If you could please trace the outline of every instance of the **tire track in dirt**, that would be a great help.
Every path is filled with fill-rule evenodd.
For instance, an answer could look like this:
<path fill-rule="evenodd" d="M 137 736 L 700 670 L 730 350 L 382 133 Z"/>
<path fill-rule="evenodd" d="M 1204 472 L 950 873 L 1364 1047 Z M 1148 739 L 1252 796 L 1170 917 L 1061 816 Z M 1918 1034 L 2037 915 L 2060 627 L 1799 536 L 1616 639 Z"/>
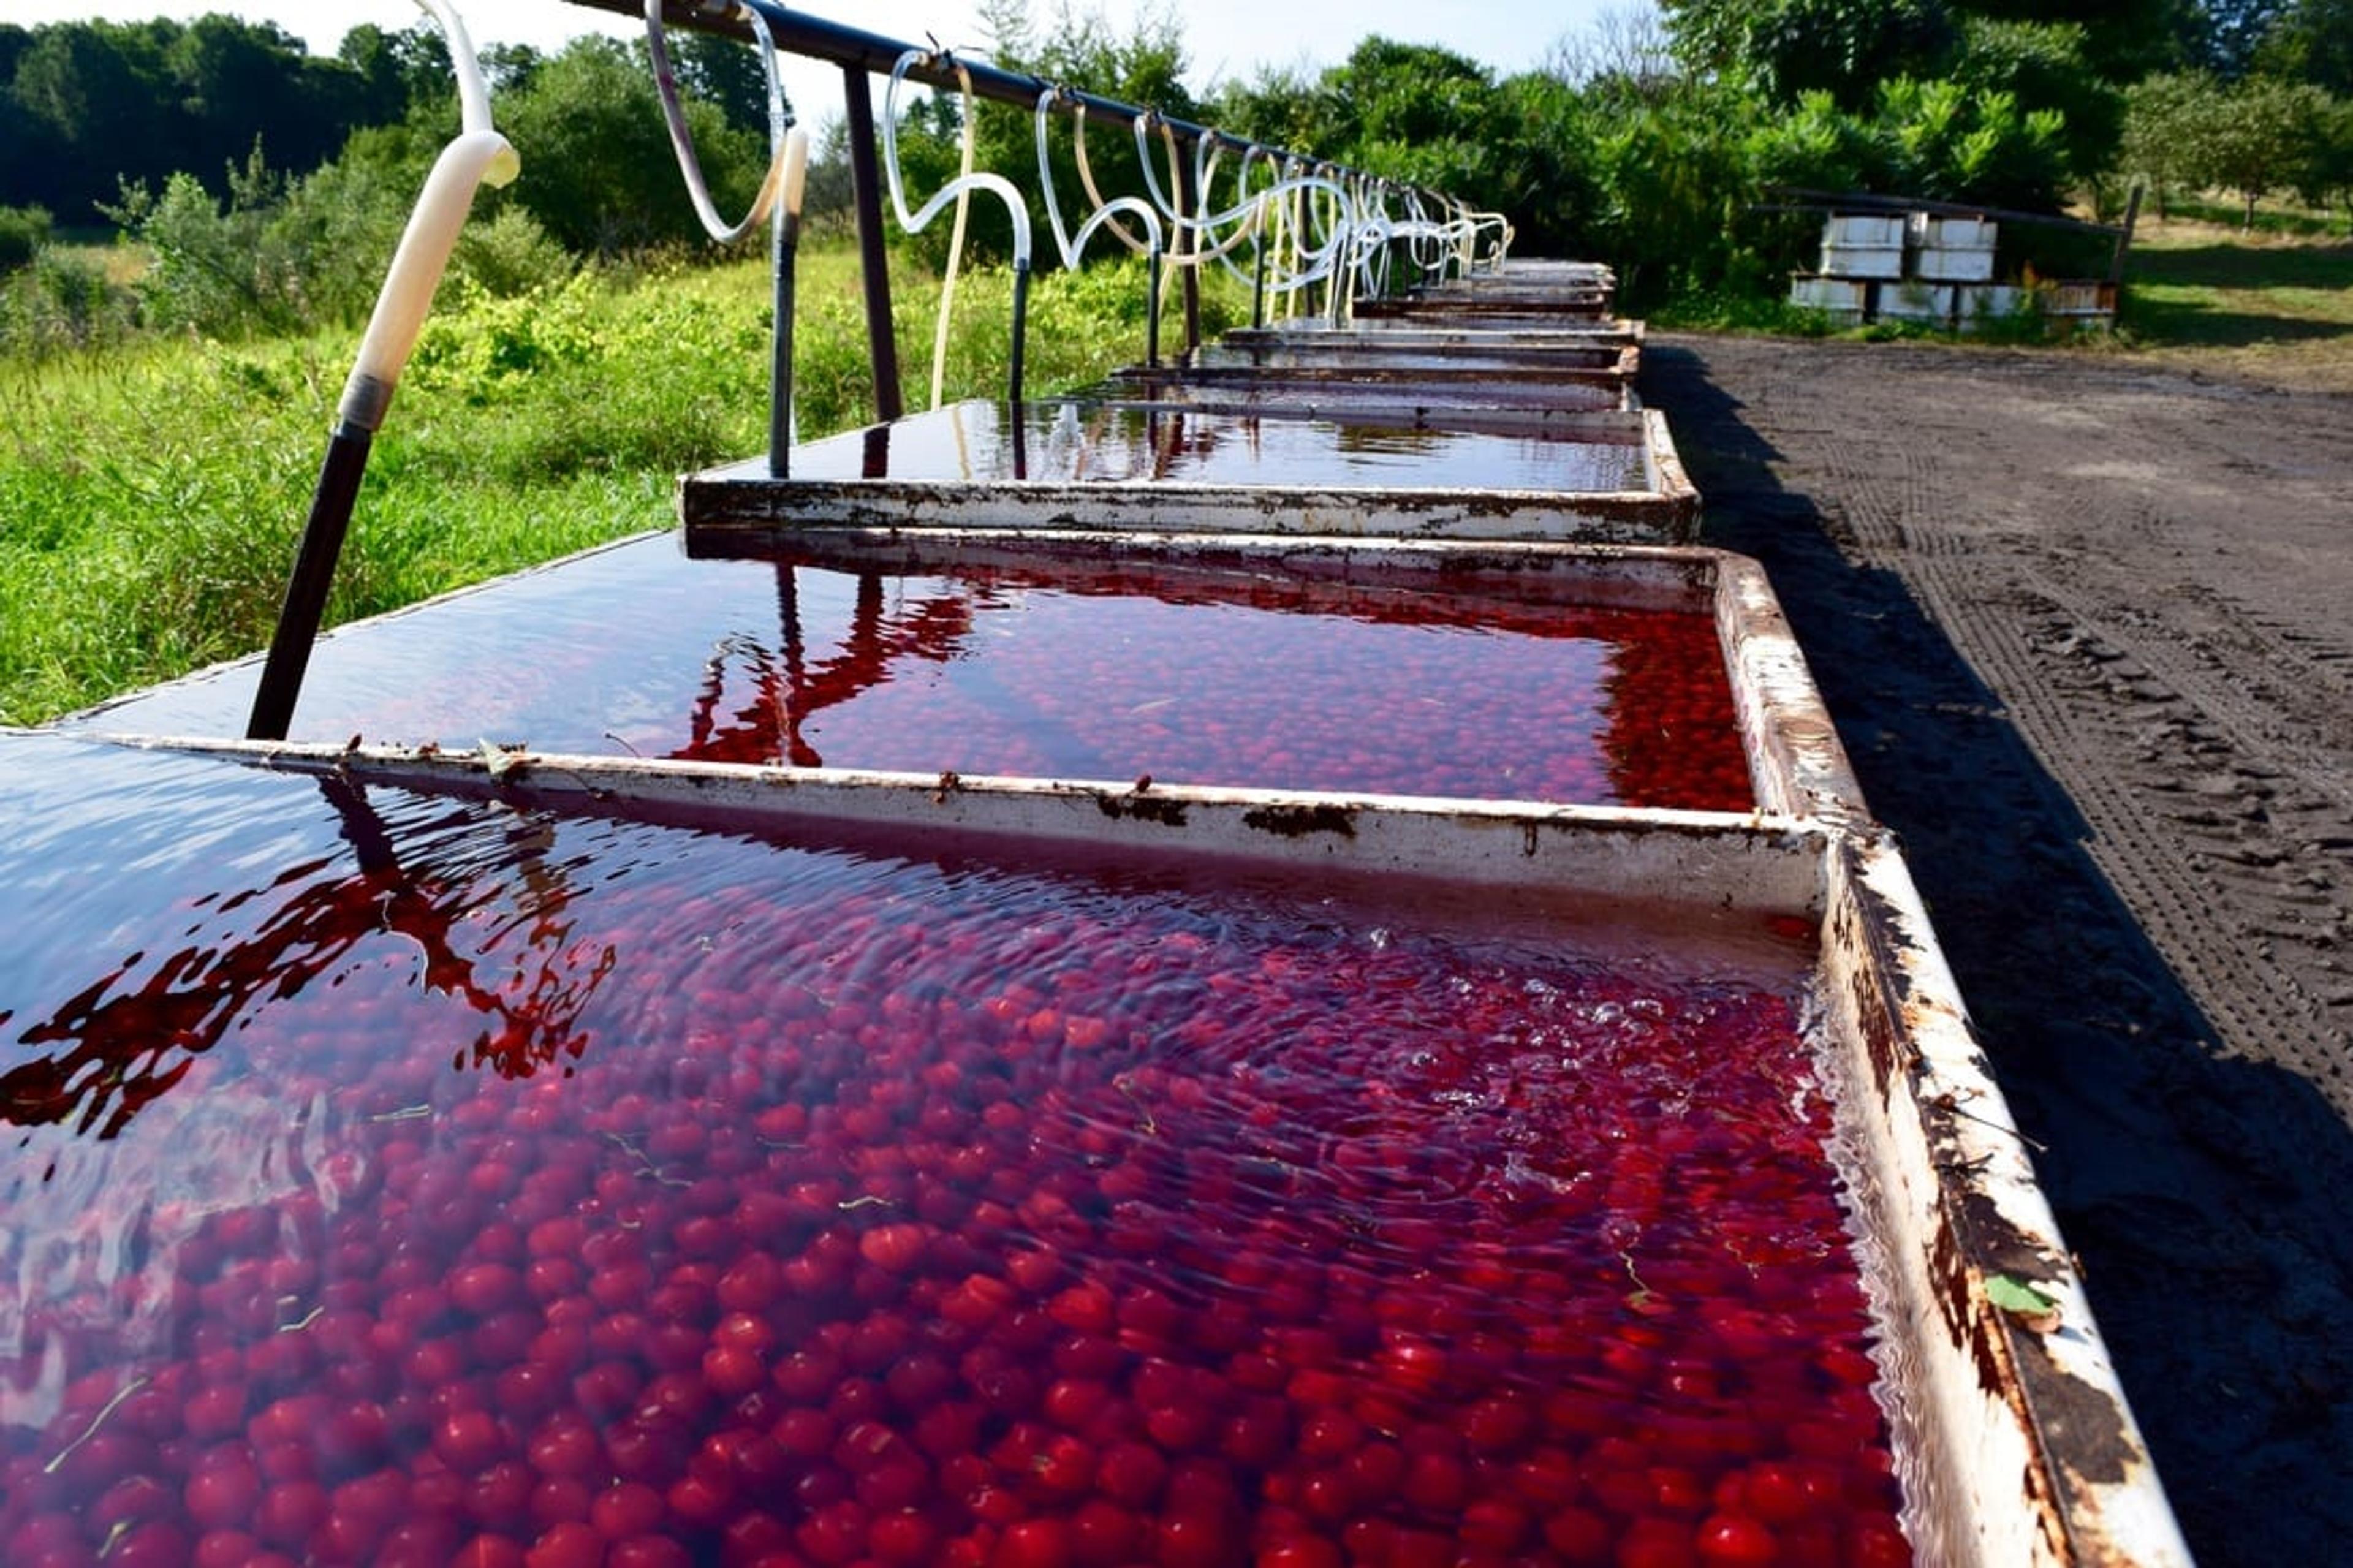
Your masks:
<path fill-rule="evenodd" d="M 1978 676 L 2001 702 L 2094 831 L 2087 847 L 2215 1025 L 2226 1052 L 2281 1063 L 2314 1080 L 2341 1115 L 2353 1119 L 2353 1079 L 2346 1077 L 2350 1039 L 2332 987 L 2275 960 L 2279 933 L 2319 943 L 2322 964 L 2337 941 L 2333 922 L 2315 923 L 2299 891 L 2318 892 L 2297 864 L 2308 844 L 2327 850 L 2331 826 L 2284 842 L 2270 815 L 2278 779 L 2300 778 L 2323 758 L 2301 742 L 2306 713 L 2279 714 L 2251 700 L 2245 679 L 2217 679 L 2194 655 L 2214 640 L 2137 636 L 2091 597 L 2062 590 L 2031 566 L 1982 574 L 1971 565 L 1987 552 L 1952 520 L 1968 515 L 1990 486 L 1981 474 L 1955 483 L 1934 455 L 1949 424 L 1933 419 L 1892 439 L 1828 438 L 1813 450 L 1865 562 L 1892 570 L 1915 586 L 1935 620 L 1955 632 Z M 2084 661 L 2113 667 L 2105 677 L 2056 680 L 2031 640 L 2036 636 Z M 2063 515 L 2095 522 L 2114 511 L 2063 479 L 2055 487 Z M 2157 747 L 2136 726 L 2118 723 L 2117 700 L 2159 727 Z M 2107 764 L 2119 752 L 2137 755 L 2141 765 L 2122 773 Z M 2126 532 L 2147 535 L 2138 517 L 2111 518 Z M 2214 805 L 2168 810 L 2180 798 Z M 2327 757 L 2341 771 L 2352 759 Z"/>
<path fill-rule="evenodd" d="M 2205 1565 L 2332 1560 L 2353 1532 L 2353 1233 L 2339 1212 L 2353 1182 L 2342 1006 L 2327 993 L 2353 936 L 2353 715 L 2345 709 L 2353 563 L 2343 546 L 2353 495 L 2353 410 L 2147 372 L 2100 358 L 1653 337 L 1645 375 L 1704 494 L 1709 540 L 1764 559 L 1878 815 L 1899 830 L 1987 1049 L 2021 1121 L 2193 1548 Z"/>

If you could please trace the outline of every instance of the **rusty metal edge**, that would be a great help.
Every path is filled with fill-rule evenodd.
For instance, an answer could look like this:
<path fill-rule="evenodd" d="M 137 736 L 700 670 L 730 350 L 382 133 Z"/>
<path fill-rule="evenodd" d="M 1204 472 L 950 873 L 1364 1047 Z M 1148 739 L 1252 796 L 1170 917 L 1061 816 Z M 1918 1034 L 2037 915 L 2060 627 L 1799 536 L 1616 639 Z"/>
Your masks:
<path fill-rule="evenodd" d="M 1237 348 L 1304 346 L 1367 352 L 1423 352 L 1455 347 L 1534 353 L 1551 347 L 1578 347 L 1620 341 L 1639 349 L 1648 337 L 1646 322 L 1608 317 L 1587 325 L 1519 329 L 1430 328 L 1377 326 L 1357 329 L 1303 323 L 1282 323 L 1263 328 L 1236 328 L 1218 341 Z"/>
<path fill-rule="evenodd" d="M 1843 1103 L 1870 1114 L 1862 1130 L 1870 1150 L 1869 1231 L 1883 1239 L 1892 1289 L 1883 1307 L 1919 1361 L 1905 1381 L 1914 1451 L 1945 1458 L 1902 1475 L 1920 1561 L 1966 1568 L 2187 1568 L 2191 1562 L 2062 1237 L 1935 940 L 1925 908 L 1893 839 L 1883 832 L 1840 832 L 1827 864 L 1829 906 L 1821 958 L 1833 1037 L 1847 1048 Z M 2028 1321 L 1994 1303 L 1988 1283 L 2001 1278 L 2031 1285 L 2052 1304 L 2052 1317 Z"/>
<path fill-rule="evenodd" d="M 1820 918 L 1827 836 L 1820 826 L 1764 815 L 1571 806 L 1409 796 L 1163 785 L 1150 783 L 917 774 L 533 752 L 519 748 L 356 747 L 165 736 L 93 734 L 78 739 L 403 788 L 491 795 L 519 804 L 574 805 L 607 811 L 635 805 L 980 834 L 1250 858 L 1482 884 L 1530 887 Z"/>
<path fill-rule="evenodd" d="M 1617 384 L 1615 406 L 1601 408 L 1549 405 L 1537 402 L 1480 402 L 1465 396 L 1427 395 L 1430 389 L 1384 389 L 1371 384 L 1293 390 L 1281 387 L 1268 394 L 1239 386 L 1196 387 L 1163 382 L 1126 396 L 1119 386 L 1107 387 L 1100 404 L 1107 407 L 1166 408 L 1220 415 L 1323 420 L 1335 423 L 1369 423 L 1404 428 L 1509 436 L 1552 440 L 1574 440 L 1575 436 L 1561 426 L 1580 417 L 1607 417 L 1638 412 L 1630 384 Z M 1263 396 L 1282 397 L 1280 404 L 1258 400 Z"/>
<path fill-rule="evenodd" d="M 789 530 L 796 526 L 1027 527 L 1078 531 L 1245 531 L 1316 535 L 1644 543 L 1684 542 L 1694 531 L 1697 496 L 1685 486 L 1664 493 L 1379 489 L 1345 488 L 888 480 L 769 480 L 761 463 L 688 476 L 679 485 L 679 516 L 689 532 L 749 527 Z"/>
<path fill-rule="evenodd" d="M 1871 819 L 1861 786 L 1799 647 L 1762 567 L 1752 557 L 1710 550 L 1714 561 L 1713 609 L 1759 805 L 1769 812 L 1803 816 L 1852 829 L 1870 826 Z"/>

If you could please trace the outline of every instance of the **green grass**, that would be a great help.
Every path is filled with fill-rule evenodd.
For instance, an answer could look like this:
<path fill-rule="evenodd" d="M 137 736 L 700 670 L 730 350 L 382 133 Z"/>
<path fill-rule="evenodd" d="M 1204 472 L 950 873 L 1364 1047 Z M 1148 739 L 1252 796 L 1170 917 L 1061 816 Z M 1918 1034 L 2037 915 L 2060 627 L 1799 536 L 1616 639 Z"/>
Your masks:
<path fill-rule="evenodd" d="M 2143 225 L 2130 253 L 2121 323 L 2132 345 L 2211 368 L 2323 388 L 2353 389 L 2353 244 L 2323 242 L 2275 235 L 2245 236 L 2234 227 L 2179 218 Z"/>
<path fill-rule="evenodd" d="M 0 722 L 28 725 L 259 647 L 267 641 L 356 336 L 334 332 L 233 347 L 193 340 L 153 341 L 32 363 L 0 361 Z M 620 286 L 586 276 L 543 296 L 440 300 L 372 454 L 328 615 L 331 623 L 382 611 L 618 536 L 668 525 L 677 473 L 761 449 L 767 432 L 767 272 L 756 263 L 651 276 Z M 795 344 L 800 434 L 806 440 L 873 417 L 854 252 L 832 247 L 803 255 Z M 1082 384 L 1143 354 L 1141 265 L 1038 280 L 1028 345 L 1029 386 L 1039 393 Z M 1010 287 L 1005 273 L 967 273 L 957 292 L 947 371 L 948 396 L 1002 395 Z M 908 407 L 926 406 L 936 279 L 900 273 L 893 300 Z M 1210 291 L 1211 325 L 1232 321 L 1231 297 Z"/>

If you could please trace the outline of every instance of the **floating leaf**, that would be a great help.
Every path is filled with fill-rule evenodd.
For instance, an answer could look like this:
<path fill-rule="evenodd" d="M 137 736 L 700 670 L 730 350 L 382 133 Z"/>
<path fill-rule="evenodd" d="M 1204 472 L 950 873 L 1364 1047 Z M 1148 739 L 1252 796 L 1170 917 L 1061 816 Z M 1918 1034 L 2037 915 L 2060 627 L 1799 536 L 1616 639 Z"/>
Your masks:
<path fill-rule="evenodd" d="M 1986 1287 L 1988 1298 L 1998 1308 L 2020 1319 L 2034 1329 L 2044 1331 L 2056 1327 L 2059 1318 L 2057 1300 L 2029 1282 L 2011 1276 L 1997 1274 L 1988 1277 Z"/>

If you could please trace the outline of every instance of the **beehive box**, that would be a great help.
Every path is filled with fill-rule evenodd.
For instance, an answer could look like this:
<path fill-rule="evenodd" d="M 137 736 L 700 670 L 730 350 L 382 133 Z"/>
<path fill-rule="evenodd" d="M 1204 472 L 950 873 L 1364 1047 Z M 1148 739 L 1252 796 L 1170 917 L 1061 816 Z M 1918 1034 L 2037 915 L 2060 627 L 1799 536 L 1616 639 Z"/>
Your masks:
<path fill-rule="evenodd" d="M 1914 253 L 1912 273 L 1918 279 L 1941 282 L 1986 282 L 1994 276 L 1995 253 L 1990 247 L 1982 249 L 1924 248 Z"/>
<path fill-rule="evenodd" d="M 1877 313 L 1883 319 L 1943 323 L 1952 321 L 1955 300 L 1953 286 L 1908 280 L 1901 284 L 1881 289 Z"/>
<path fill-rule="evenodd" d="M 1903 215 L 1833 215 L 1825 221 L 1823 244 L 1846 248 L 1880 250 L 1902 247 L 1907 241 L 1906 217 Z"/>
<path fill-rule="evenodd" d="M 1991 219 L 1969 216 L 1943 216 L 1922 213 L 1911 215 L 1908 226 L 1908 242 L 1920 249 L 1958 251 L 1993 251 L 1998 242 L 1998 225 Z"/>

